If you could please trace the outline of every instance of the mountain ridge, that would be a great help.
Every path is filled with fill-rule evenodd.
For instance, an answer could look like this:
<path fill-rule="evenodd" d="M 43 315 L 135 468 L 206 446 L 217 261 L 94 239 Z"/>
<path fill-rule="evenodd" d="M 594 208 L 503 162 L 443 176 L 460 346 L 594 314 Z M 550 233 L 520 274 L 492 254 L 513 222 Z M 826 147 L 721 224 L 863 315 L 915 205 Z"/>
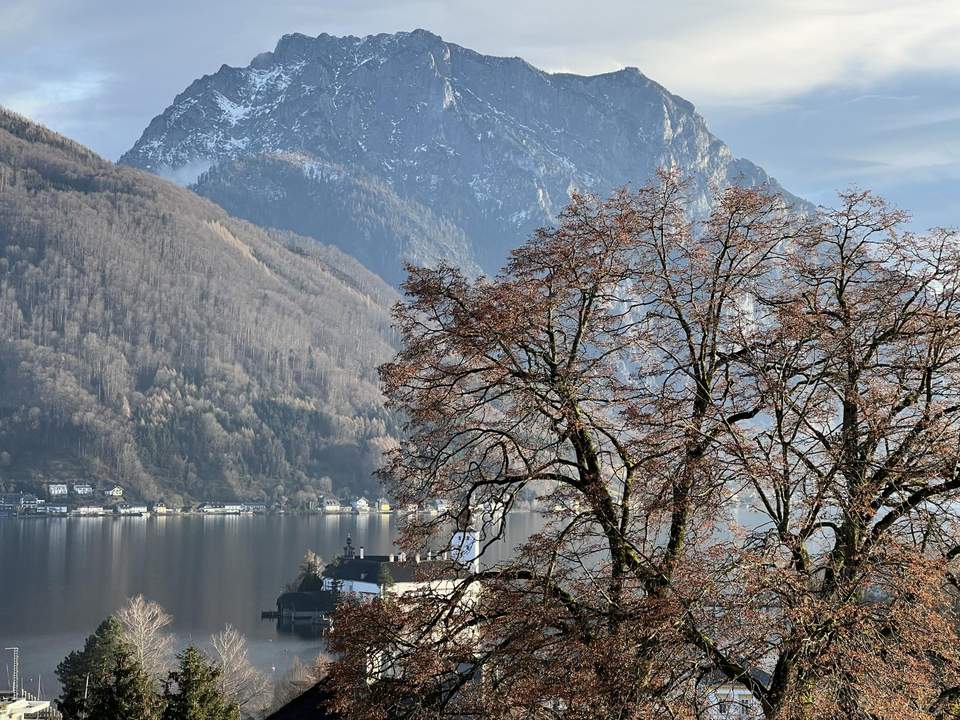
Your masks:
<path fill-rule="evenodd" d="M 262 213 L 269 199 L 231 179 L 221 166 L 260 157 L 294 153 L 310 162 L 331 162 L 359 175 L 380 179 L 401 202 L 410 202 L 455 227 L 425 241 L 414 251 L 384 235 L 384 258 L 370 268 L 395 282 L 401 260 L 448 259 L 496 273 L 509 251 L 540 226 L 552 224 L 574 189 L 604 194 L 622 185 L 643 183 L 661 166 L 680 166 L 690 176 L 692 209 L 704 212 L 716 187 L 734 183 L 782 188 L 757 165 L 736 157 L 709 129 L 693 105 L 632 67 L 591 76 L 544 72 L 520 58 L 489 56 L 449 42 L 423 29 L 402 33 L 339 37 L 326 34 L 313 37 L 295 33 L 282 36 L 274 50 L 259 54 L 244 68 L 227 66 L 193 81 L 146 129 L 121 162 L 195 183 L 193 189 L 205 196 L 231 195 L 227 209 L 243 217 L 248 206 Z M 305 202 L 272 219 L 275 226 L 296 229 L 297 218 L 318 213 L 320 206 Z M 462 233 L 468 240 L 470 256 L 447 257 Z M 340 237 L 338 247 L 354 255 L 355 237 Z"/>

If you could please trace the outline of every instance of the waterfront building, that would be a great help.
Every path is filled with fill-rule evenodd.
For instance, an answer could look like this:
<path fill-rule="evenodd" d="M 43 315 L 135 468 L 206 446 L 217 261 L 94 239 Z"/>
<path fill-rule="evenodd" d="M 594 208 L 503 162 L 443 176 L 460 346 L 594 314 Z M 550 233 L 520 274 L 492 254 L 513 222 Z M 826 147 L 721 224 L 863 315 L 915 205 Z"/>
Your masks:
<path fill-rule="evenodd" d="M 67 516 L 69 513 L 69 508 L 65 505 L 60 505 L 46 504 L 38 507 L 36 511 L 39 514 L 50 516 Z"/>
<path fill-rule="evenodd" d="M 389 500 L 383 497 L 379 497 L 376 502 L 376 512 L 381 513 L 390 513 L 392 509 Z"/>
<path fill-rule="evenodd" d="M 46 494 L 51 498 L 68 496 L 68 487 L 66 483 L 48 483 L 46 486 Z"/>
<path fill-rule="evenodd" d="M 107 514 L 103 506 L 86 505 L 82 505 L 74 508 L 73 514 L 80 516 L 97 516 Z"/>
<path fill-rule="evenodd" d="M 146 505 L 138 505 L 126 503 L 121 503 L 114 508 L 115 514 L 127 516 L 142 516 L 148 514 L 148 509 Z"/>
<path fill-rule="evenodd" d="M 461 576 L 464 567 L 472 565 L 474 558 L 468 555 L 468 551 L 458 551 L 454 557 L 445 553 L 418 553 L 411 557 L 404 553 L 381 555 L 366 554 L 364 546 L 355 549 L 348 535 L 343 555 L 325 567 L 322 574 L 322 590 L 354 594 L 368 599 L 391 594 L 402 594 L 429 589 L 435 592 L 452 589 L 457 578 Z M 456 536 L 450 545 L 455 546 L 463 540 Z M 475 552 L 476 547 L 471 544 L 469 552 Z"/>
<path fill-rule="evenodd" d="M 236 515 L 241 514 L 243 508 L 241 504 L 237 503 L 230 503 L 209 502 L 202 503 L 197 507 L 197 511 L 203 514 L 232 515 Z"/>
<path fill-rule="evenodd" d="M 332 497 L 326 497 L 322 502 L 321 509 L 324 514 L 338 514 L 344 512 L 345 509 L 342 505 L 339 499 Z"/>
<path fill-rule="evenodd" d="M 28 493 L 19 492 L 21 493 L 8 493 L 0 494 L 0 515 L 13 515 L 31 512 L 35 512 L 38 508 L 44 506 L 44 501 L 39 500 L 36 496 Z"/>
<path fill-rule="evenodd" d="M 364 514 L 370 512 L 370 506 L 368 501 L 363 497 L 359 497 L 350 504 L 354 512 L 358 514 Z"/>

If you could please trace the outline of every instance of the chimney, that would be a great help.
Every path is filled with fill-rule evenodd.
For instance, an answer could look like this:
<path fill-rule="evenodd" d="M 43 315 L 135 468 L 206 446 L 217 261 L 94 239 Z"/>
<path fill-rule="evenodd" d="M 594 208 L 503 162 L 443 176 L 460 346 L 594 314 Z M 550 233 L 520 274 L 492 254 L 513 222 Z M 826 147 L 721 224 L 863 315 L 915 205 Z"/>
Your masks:
<path fill-rule="evenodd" d="M 365 550 L 363 546 L 360 546 L 359 551 L 359 558 L 364 560 L 365 556 Z"/>

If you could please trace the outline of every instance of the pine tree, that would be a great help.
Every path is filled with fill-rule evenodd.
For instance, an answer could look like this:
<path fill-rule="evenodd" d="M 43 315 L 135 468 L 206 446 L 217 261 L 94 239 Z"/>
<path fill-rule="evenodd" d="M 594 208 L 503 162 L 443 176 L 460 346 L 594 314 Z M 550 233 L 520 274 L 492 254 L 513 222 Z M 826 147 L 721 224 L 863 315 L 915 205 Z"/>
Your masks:
<path fill-rule="evenodd" d="M 156 720 L 159 714 L 160 700 L 154 691 L 152 681 L 140 663 L 135 659 L 131 650 L 124 648 L 116 652 L 113 669 L 94 690 L 90 698 L 88 717 L 93 718 L 109 718 L 113 720 Z"/>
<path fill-rule="evenodd" d="M 178 655 L 179 664 L 178 669 L 170 673 L 164 687 L 164 707 L 162 720 L 231 720 L 236 717 L 236 711 L 231 708 L 223 696 L 219 681 L 220 671 L 195 647 L 191 645 Z"/>
<path fill-rule="evenodd" d="M 117 654 L 125 648 L 122 627 L 114 617 L 110 616 L 103 621 L 94 633 L 86 639 L 83 650 L 70 652 L 57 668 L 56 673 L 62 689 L 61 697 L 56 703 L 65 720 L 81 720 L 92 717 L 88 710 L 90 696 L 112 671 Z"/>

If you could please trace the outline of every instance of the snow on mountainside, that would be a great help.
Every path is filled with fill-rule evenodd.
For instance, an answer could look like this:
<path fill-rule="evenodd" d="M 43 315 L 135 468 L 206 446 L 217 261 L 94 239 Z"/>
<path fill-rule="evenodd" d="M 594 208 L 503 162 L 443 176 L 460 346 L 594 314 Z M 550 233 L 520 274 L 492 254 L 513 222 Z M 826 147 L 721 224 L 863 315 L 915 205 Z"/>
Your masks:
<path fill-rule="evenodd" d="M 195 184 L 195 189 L 251 220 L 304 231 L 302 217 L 330 212 L 329 182 L 323 179 L 308 191 L 301 187 L 306 173 L 293 173 L 275 162 L 329 163 L 366 180 L 377 179 L 378 200 L 341 211 L 355 214 L 353 222 L 337 221 L 338 238 L 324 238 L 369 263 L 374 270 L 395 280 L 402 258 L 431 261 L 440 258 L 494 272 L 509 251 L 537 227 L 552 222 L 575 188 L 602 193 L 625 183 L 642 183 L 660 166 L 678 165 L 692 177 L 692 204 L 703 210 L 712 189 L 735 182 L 750 185 L 774 182 L 755 164 L 734 158 L 727 146 L 713 136 L 691 103 L 672 94 L 633 68 L 591 77 L 543 72 L 520 59 L 486 56 L 444 41 L 427 31 L 355 37 L 286 35 L 273 51 L 256 56 L 247 68 L 225 67 L 192 83 L 147 129 L 120 161 Z M 363 230 L 370 220 L 363 213 L 380 202 L 387 191 L 397 212 L 427 213 L 430 230 L 417 243 Z M 263 162 L 268 181 L 253 182 L 250 162 Z M 419 216 L 402 226 L 416 230 L 426 222 Z M 370 242 L 385 244 L 371 260 Z M 297 181 L 298 189 L 289 188 L 284 178 Z M 296 203 L 287 198 L 287 190 L 298 195 Z"/>

